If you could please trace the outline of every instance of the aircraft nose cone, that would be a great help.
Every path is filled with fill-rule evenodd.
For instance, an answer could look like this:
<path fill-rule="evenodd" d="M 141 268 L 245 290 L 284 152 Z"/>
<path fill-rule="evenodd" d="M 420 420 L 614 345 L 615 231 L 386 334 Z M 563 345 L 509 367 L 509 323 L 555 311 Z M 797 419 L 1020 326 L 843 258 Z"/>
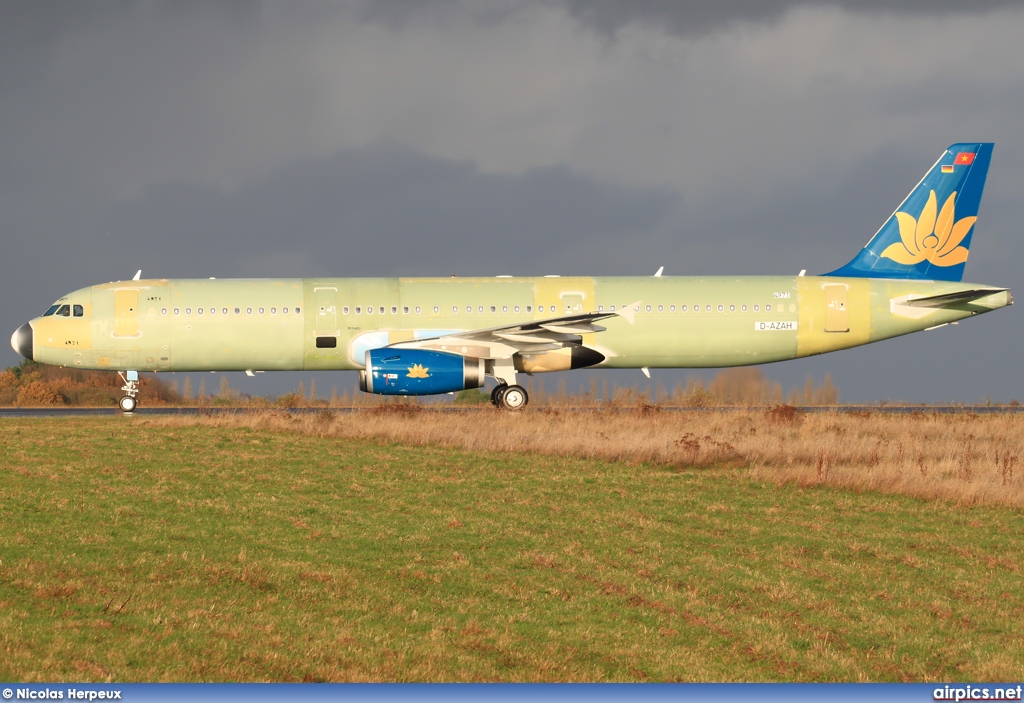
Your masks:
<path fill-rule="evenodd" d="M 26 323 L 17 329 L 12 336 L 11 343 L 15 351 L 28 360 L 33 360 L 33 331 L 30 324 Z"/>

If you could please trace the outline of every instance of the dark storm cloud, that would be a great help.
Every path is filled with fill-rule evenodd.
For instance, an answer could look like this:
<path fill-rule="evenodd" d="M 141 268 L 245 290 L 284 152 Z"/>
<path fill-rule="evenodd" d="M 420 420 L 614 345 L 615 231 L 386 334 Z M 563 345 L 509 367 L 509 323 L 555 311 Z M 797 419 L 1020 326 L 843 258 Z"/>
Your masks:
<path fill-rule="evenodd" d="M 481 173 L 470 164 L 430 157 L 397 146 L 342 151 L 328 158 L 293 163 L 230 194 L 213 187 L 174 184 L 154 186 L 98 215 L 92 230 L 113 251 L 130 248 L 141 237 L 149 247 L 136 255 L 156 262 L 146 265 L 151 275 L 184 275 L 195 269 L 194 258 L 199 253 L 210 275 L 491 275 L 501 273 L 524 273 L 538 261 L 563 260 L 577 244 L 650 231 L 665 219 L 679 197 L 665 189 L 620 189 L 560 168 L 535 169 L 518 176 Z M 279 255 L 287 270 L 266 268 L 250 255 L 254 252 Z"/>
<path fill-rule="evenodd" d="M 623 26 L 634 22 L 661 26 L 676 34 L 693 35 L 715 30 L 737 23 L 773 22 L 796 8 L 835 7 L 851 12 L 913 15 L 972 14 L 1019 5 L 1018 0 L 978 0 L 968 3 L 957 0 L 814 0 L 662 0 L 551 0 L 554 4 L 564 6 L 584 23 L 609 35 Z"/>

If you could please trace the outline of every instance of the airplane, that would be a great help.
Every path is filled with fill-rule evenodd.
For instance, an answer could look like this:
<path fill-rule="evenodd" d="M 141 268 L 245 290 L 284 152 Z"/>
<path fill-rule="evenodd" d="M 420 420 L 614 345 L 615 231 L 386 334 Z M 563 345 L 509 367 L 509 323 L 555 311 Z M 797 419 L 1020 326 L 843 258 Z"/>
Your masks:
<path fill-rule="evenodd" d="M 11 346 L 26 359 L 72 368 L 118 371 L 124 383 L 119 409 L 128 414 L 137 408 L 140 372 L 316 370 L 358 370 L 360 388 L 367 393 L 403 396 L 440 394 L 484 387 L 488 376 L 496 381 L 490 401 L 501 409 L 518 410 L 528 405 L 527 391 L 516 382 L 519 375 L 587 368 L 699 368 L 761 364 L 826 353 L 949 324 L 1013 304 L 1009 289 L 961 282 L 994 144 L 974 142 L 950 145 L 861 251 L 847 265 L 822 275 L 679 277 L 660 275 L 637 277 L 557 277 L 208 279 L 134 279 L 81 288 L 58 299 L 44 314 L 17 328 Z"/>

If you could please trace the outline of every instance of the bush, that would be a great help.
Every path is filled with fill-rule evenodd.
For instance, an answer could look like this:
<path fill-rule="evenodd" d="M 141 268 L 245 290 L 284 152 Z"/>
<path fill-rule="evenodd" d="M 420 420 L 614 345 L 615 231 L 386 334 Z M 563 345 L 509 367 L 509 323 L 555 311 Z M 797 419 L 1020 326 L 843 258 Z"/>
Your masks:
<path fill-rule="evenodd" d="M 8 369 L 0 373 L 0 391 L 2 391 L 17 388 L 18 384 L 18 378 L 12 370 Z"/>
<path fill-rule="evenodd" d="M 277 407 L 288 408 L 305 407 L 307 406 L 307 402 L 304 396 L 297 393 L 290 393 L 279 396 L 274 403 Z"/>
<path fill-rule="evenodd" d="M 764 412 L 764 416 L 766 421 L 770 423 L 788 425 L 798 424 L 803 421 L 804 411 L 787 404 L 773 406 Z"/>
<path fill-rule="evenodd" d="M 474 389 L 467 389 L 457 393 L 454 400 L 454 404 L 459 405 L 476 405 L 485 404 L 490 402 L 490 396 L 488 393 Z"/>
<path fill-rule="evenodd" d="M 117 389 L 86 386 L 84 387 L 76 388 L 65 391 L 65 395 L 69 404 L 77 406 L 96 407 L 108 407 L 115 406 L 120 395 Z"/>
<path fill-rule="evenodd" d="M 28 383 L 20 388 L 18 392 L 17 399 L 18 405 L 25 406 L 43 406 L 64 405 L 66 401 L 53 387 L 52 385 L 44 381 L 36 380 Z"/>

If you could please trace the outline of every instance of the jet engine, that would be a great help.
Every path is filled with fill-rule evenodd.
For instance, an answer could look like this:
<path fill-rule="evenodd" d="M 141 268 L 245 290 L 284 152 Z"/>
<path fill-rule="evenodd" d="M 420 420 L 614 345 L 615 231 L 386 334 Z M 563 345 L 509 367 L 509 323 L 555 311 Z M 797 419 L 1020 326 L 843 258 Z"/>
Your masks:
<path fill-rule="evenodd" d="M 485 382 L 485 363 L 483 359 L 462 356 L 445 352 L 417 349 L 378 348 L 365 352 L 365 369 L 360 371 L 360 389 L 365 392 L 388 395 L 423 395 L 438 394 L 483 387 Z"/>

